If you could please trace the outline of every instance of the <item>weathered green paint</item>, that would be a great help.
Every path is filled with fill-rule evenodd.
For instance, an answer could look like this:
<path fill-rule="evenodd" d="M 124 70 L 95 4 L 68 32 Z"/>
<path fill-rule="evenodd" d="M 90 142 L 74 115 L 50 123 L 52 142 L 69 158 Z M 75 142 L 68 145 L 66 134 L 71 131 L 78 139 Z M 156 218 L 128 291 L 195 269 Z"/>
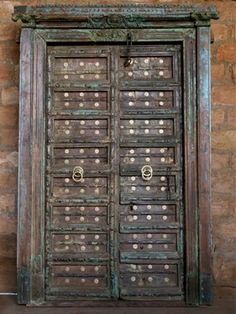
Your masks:
<path fill-rule="evenodd" d="M 210 304 L 211 298 L 210 252 L 211 248 L 209 221 L 209 133 L 210 129 L 209 116 L 209 20 L 218 18 L 215 7 L 206 7 L 187 5 L 161 5 L 159 6 L 62 6 L 16 7 L 13 17 L 13 21 L 21 20 L 23 29 L 21 38 L 22 52 L 21 60 L 20 117 L 18 209 L 19 214 L 18 235 L 18 271 L 19 303 L 38 305 L 49 304 L 55 300 L 60 304 L 60 300 L 96 300 L 117 299 L 120 293 L 123 299 L 135 300 L 167 300 L 181 300 L 185 297 L 186 305 Z M 145 197 L 134 197 L 124 192 L 118 192 L 127 185 L 120 183 L 120 176 L 135 174 L 135 167 L 119 167 L 120 150 L 127 145 L 119 132 L 119 121 L 125 117 L 134 119 L 142 114 L 149 119 L 160 119 L 164 112 L 147 111 L 120 111 L 118 104 L 118 96 L 121 89 L 131 90 L 135 88 L 128 80 L 119 78 L 118 58 L 123 55 L 128 33 L 132 35 L 133 43 L 132 52 L 138 54 L 142 51 L 134 45 L 156 45 L 161 48 L 160 43 L 169 42 L 161 54 L 169 53 L 173 58 L 173 80 L 168 82 L 168 88 L 175 91 L 176 102 L 181 105 L 177 109 L 165 111 L 165 118 L 174 117 L 176 133 L 172 139 L 164 139 L 157 141 L 154 136 L 145 142 L 145 147 L 168 145 L 178 148 L 179 163 L 176 167 L 163 171 L 155 170 L 154 175 L 176 176 L 176 191 L 171 191 L 175 187 L 168 182 L 168 193 L 155 198 Z M 109 156 L 111 168 L 107 167 L 97 173 L 106 176 L 109 181 L 110 195 L 91 196 L 89 200 L 84 198 L 73 199 L 74 206 L 82 204 L 89 205 L 104 204 L 109 206 L 107 218 L 108 226 L 99 227 L 89 224 L 62 227 L 50 225 L 53 207 L 71 204 L 71 199 L 58 199 L 51 194 L 55 178 L 65 178 L 72 169 L 64 167 L 59 170 L 52 170 L 52 150 L 55 145 L 79 146 L 75 139 L 66 139 L 58 143 L 51 126 L 61 115 L 60 110 L 52 109 L 54 91 L 64 91 L 83 90 L 83 88 L 93 91 L 110 90 L 111 112 L 105 111 L 101 114 L 95 110 L 66 110 L 63 119 L 69 119 L 98 117 L 110 120 L 111 139 L 107 137 L 99 142 L 103 145 L 110 145 L 111 152 Z M 120 281 L 124 280 L 124 275 L 119 273 L 119 267 L 127 262 L 137 261 L 138 255 L 130 252 L 119 252 L 119 234 L 128 234 L 133 231 L 138 233 L 156 231 L 161 232 L 166 229 L 170 232 L 178 231 L 176 252 L 138 253 L 144 262 L 153 258 L 163 262 L 168 259 L 174 262 L 179 259 L 178 270 L 179 290 L 166 292 L 155 290 L 141 294 L 120 286 Z M 50 79 L 47 87 L 48 79 L 46 75 L 47 63 L 47 55 L 49 55 L 49 70 L 53 69 L 55 57 L 77 57 L 77 45 L 70 46 L 70 43 L 82 43 L 97 49 L 106 43 L 107 55 L 110 61 L 111 77 L 110 84 L 97 82 L 83 83 L 71 81 L 65 84 Z M 95 293 L 83 293 L 83 291 L 65 291 L 49 287 L 50 268 L 56 263 L 74 263 L 86 261 L 90 264 L 99 263 L 103 265 L 110 261 L 109 289 Z M 99 255 L 87 257 L 55 254 L 51 251 L 52 243 L 51 234 L 76 234 L 81 231 L 105 233 L 110 234 L 106 257 Z M 118 205 L 143 204 L 152 201 L 161 204 L 174 200 L 178 206 L 176 214 L 178 218 L 176 223 L 157 223 L 150 226 L 135 227 L 125 223 L 120 224 L 121 215 L 117 212 Z M 56 49 L 50 53 L 50 47 L 61 42 L 68 48 L 61 55 Z M 142 144 L 142 138 L 129 141 L 130 148 Z M 152 86 L 144 83 L 143 88 L 155 89 L 157 85 L 155 81 Z M 166 82 L 158 83 L 159 88 L 166 87 Z M 96 139 L 89 144 L 95 148 Z M 89 172 L 94 177 L 97 170 L 93 170 Z M 67 242 L 58 240 L 58 246 Z M 106 53 L 100 52 L 100 56 L 106 57 Z M 87 52 L 86 56 L 92 56 L 91 51 Z M 46 138 L 46 131 L 49 125 L 49 132 Z M 181 273 L 185 264 L 185 274 Z M 46 142 L 49 150 L 46 154 Z M 85 139 L 81 144 L 87 144 Z M 161 240 L 154 243 L 161 244 Z"/>

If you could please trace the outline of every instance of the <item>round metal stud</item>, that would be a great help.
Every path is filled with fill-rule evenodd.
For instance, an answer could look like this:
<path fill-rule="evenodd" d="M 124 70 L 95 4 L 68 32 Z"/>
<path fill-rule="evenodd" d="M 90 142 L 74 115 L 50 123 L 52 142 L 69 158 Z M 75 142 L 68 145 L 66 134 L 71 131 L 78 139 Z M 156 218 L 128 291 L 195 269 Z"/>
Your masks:
<path fill-rule="evenodd" d="M 65 237 L 65 240 L 69 240 L 70 238 L 70 236 L 69 235 L 65 235 L 64 239 Z"/>
<path fill-rule="evenodd" d="M 136 278 L 137 277 L 133 276 L 130 278 L 132 282 L 135 282 L 136 280 Z"/>
<path fill-rule="evenodd" d="M 154 267 L 150 264 L 146 267 L 148 267 L 148 269 L 152 269 Z"/>
<path fill-rule="evenodd" d="M 149 134 L 150 130 L 149 132 L 149 129 L 145 129 L 144 133 L 145 131 L 145 134 Z"/>
<path fill-rule="evenodd" d="M 138 249 L 138 245 L 137 244 L 133 244 L 133 249 L 136 249 L 134 250 Z"/>
<path fill-rule="evenodd" d="M 152 234 L 147 234 L 147 238 L 150 239 L 153 237 Z"/>
<path fill-rule="evenodd" d="M 99 279 L 95 278 L 97 279 L 94 279 L 94 283 L 97 284 L 99 283 Z"/>
<path fill-rule="evenodd" d="M 65 130 L 65 134 L 68 134 L 66 135 L 70 134 L 70 130 Z"/>
<path fill-rule="evenodd" d="M 150 191 L 151 187 L 150 189 L 150 186 L 146 186 L 146 190 L 149 191 Z"/>
<path fill-rule="evenodd" d="M 69 154 L 70 150 L 69 152 L 69 149 L 65 149 L 65 154 Z"/>
<path fill-rule="evenodd" d="M 147 220 L 151 220 L 152 218 L 152 216 L 151 215 L 147 215 L 146 218 Z"/>
<path fill-rule="evenodd" d="M 161 187 L 161 191 L 164 192 L 166 189 L 166 187 Z"/>
<path fill-rule="evenodd" d="M 85 267 L 83 266 L 81 266 L 80 269 L 83 273 L 85 271 Z"/>
<path fill-rule="evenodd" d="M 70 179 L 69 178 L 65 178 L 65 182 L 68 183 L 70 182 Z"/>
<path fill-rule="evenodd" d="M 163 216 L 162 218 L 164 221 L 167 220 L 167 216 Z"/>
<path fill-rule="evenodd" d="M 70 211 L 70 207 L 65 207 L 65 211 L 68 211 L 66 212 Z"/>
<path fill-rule="evenodd" d="M 65 281 L 66 284 L 70 283 L 70 279 L 66 278 Z"/>
<path fill-rule="evenodd" d="M 85 220 L 85 219 L 82 215 L 80 218 L 81 223 L 82 222 L 86 221 Z"/>
<path fill-rule="evenodd" d="M 69 102 L 65 102 L 64 104 L 67 108 L 69 106 Z"/>
<path fill-rule="evenodd" d="M 152 244 L 149 244 L 147 245 L 148 249 L 152 249 L 153 248 Z"/>
<path fill-rule="evenodd" d="M 65 269 L 66 272 L 69 272 L 70 271 L 70 267 L 66 266 Z"/>
<path fill-rule="evenodd" d="M 162 64 L 164 63 L 164 60 L 163 59 L 159 59 L 159 63 Z"/>
<path fill-rule="evenodd" d="M 69 95 L 69 93 L 64 93 L 64 97 L 68 97 Z"/>
<path fill-rule="evenodd" d="M 85 251 L 86 249 L 86 247 L 85 246 L 81 246 L 81 251 Z"/>
<path fill-rule="evenodd" d="M 149 96 L 149 92 L 145 92 L 144 95 L 144 96 L 148 97 Z"/>
<path fill-rule="evenodd" d="M 137 208 L 137 205 L 133 205 L 133 210 L 137 210 L 138 206 Z"/>
<path fill-rule="evenodd" d="M 69 164 L 69 160 L 67 159 L 65 159 L 64 162 L 65 164 Z"/>
<path fill-rule="evenodd" d="M 80 237 L 81 240 L 84 240 L 85 239 L 85 235 L 82 234 Z"/>
<path fill-rule="evenodd" d="M 133 102 L 129 102 L 129 106 L 133 106 L 135 104 Z"/>
<path fill-rule="evenodd" d="M 162 102 L 161 100 L 159 103 L 160 106 L 163 106 L 164 104 L 163 100 Z"/>
<path fill-rule="evenodd" d="M 95 130 L 95 134 L 97 135 L 101 133 L 100 132 L 99 130 Z"/>
<path fill-rule="evenodd" d="M 165 264 L 167 265 L 164 265 L 164 269 L 167 270 L 169 269 L 169 265 Z"/>
<path fill-rule="evenodd" d="M 164 123 L 163 119 L 162 121 L 161 119 L 159 122 L 159 125 L 163 125 Z"/>
<path fill-rule="evenodd" d="M 162 76 L 164 75 L 164 72 L 163 71 L 159 71 L 159 75 Z"/>
<path fill-rule="evenodd" d="M 68 75 L 64 75 L 64 79 L 68 79 L 70 77 Z"/>
<path fill-rule="evenodd" d="M 164 132 L 163 128 L 162 130 L 161 128 L 159 131 L 160 134 L 163 134 Z"/>
<path fill-rule="evenodd" d="M 150 105 L 149 101 L 145 101 L 145 106 L 149 106 Z"/>
<path fill-rule="evenodd" d="M 153 278 L 152 277 L 148 277 L 148 281 L 151 282 L 153 281 Z"/>
<path fill-rule="evenodd" d="M 95 123 L 95 125 L 99 125 L 100 124 L 99 120 L 96 120 Z"/>

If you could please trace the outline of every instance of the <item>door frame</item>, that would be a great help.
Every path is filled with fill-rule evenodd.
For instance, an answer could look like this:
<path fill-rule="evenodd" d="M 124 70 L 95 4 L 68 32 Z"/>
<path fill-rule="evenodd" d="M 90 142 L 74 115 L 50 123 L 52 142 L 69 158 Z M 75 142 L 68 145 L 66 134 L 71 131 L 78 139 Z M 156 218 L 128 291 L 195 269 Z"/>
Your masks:
<path fill-rule="evenodd" d="M 174 6 L 138 7 L 76 7 L 74 12 L 70 6 L 62 10 L 58 7 L 46 9 L 46 7 L 16 7 L 13 20 L 22 20 L 20 71 L 19 137 L 18 204 L 18 224 L 17 261 L 18 283 L 18 303 L 23 304 L 36 305 L 107 306 L 130 306 L 138 305 L 140 301 L 95 301 L 45 302 L 44 235 L 44 211 L 39 209 L 45 208 L 45 172 L 46 114 L 45 110 L 46 98 L 46 83 L 47 78 L 44 70 L 47 66 L 47 45 L 61 42 L 70 44 L 74 42 L 92 43 L 96 42 L 109 43 L 126 43 L 127 33 L 132 33 L 134 43 L 158 43 L 177 42 L 182 44 L 183 50 L 184 135 L 185 167 L 185 221 L 186 231 L 185 256 L 186 296 L 185 305 L 211 304 L 212 298 L 211 249 L 212 251 L 210 216 L 211 193 L 210 188 L 210 39 L 209 19 L 218 17 L 213 6 L 206 9 L 202 7 L 184 6 L 178 8 Z M 147 302 L 141 301 L 143 306 L 169 305 L 182 306 L 184 302 L 156 301 Z M 63 18 L 65 9 L 70 16 L 69 21 Z"/>

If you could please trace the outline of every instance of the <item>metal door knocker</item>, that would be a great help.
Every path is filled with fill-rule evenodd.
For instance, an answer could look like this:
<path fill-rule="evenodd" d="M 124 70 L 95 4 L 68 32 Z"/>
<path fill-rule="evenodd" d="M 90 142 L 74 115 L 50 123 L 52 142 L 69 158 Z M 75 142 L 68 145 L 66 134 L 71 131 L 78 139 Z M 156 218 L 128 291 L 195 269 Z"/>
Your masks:
<path fill-rule="evenodd" d="M 82 167 L 78 166 L 76 166 L 73 170 L 72 178 L 74 182 L 81 182 L 83 180 L 84 170 Z"/>
<path fill-rule="evenodd" d="M 141 169 L 142 179 L 146 181 L 152 180 L 151 179 L 153 175 L 153 170 L 151 166 L 149 165 L 144 165 Z"/>

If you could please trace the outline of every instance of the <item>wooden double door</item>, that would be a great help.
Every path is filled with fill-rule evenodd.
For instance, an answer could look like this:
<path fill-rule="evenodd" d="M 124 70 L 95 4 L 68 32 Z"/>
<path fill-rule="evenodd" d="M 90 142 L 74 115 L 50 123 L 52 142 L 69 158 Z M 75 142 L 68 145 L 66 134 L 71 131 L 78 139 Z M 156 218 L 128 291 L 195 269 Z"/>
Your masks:
<path fill-rule="evenodd" d="M 46 167 L 45 261 L 46 300 L 92 300 L 105 299 L 152 300 L 183 300 L 185 295 L 184 260 L 185 231 L 184 226 L 185 209 L 184 200 L 184 146 L 182 80 L 182 47 L 178 44 L 133 45 L 127 49 L 125 45 L 76 45 L 67 46 L 53 45 L 48 46 L 47 84 Z"/>

